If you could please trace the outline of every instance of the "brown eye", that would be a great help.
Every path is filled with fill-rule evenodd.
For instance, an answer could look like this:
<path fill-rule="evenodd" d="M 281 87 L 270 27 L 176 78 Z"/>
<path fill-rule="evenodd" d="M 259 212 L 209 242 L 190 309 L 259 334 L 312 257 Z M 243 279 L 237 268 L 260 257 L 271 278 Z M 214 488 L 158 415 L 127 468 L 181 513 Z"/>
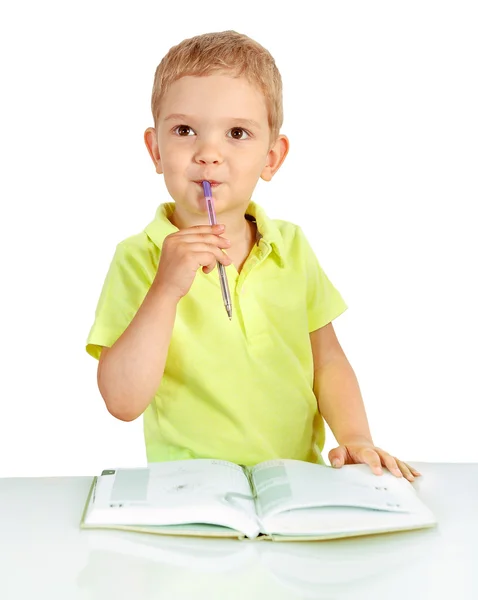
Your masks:
<path fill-rule="evenodd" d="M 179 135 L 184 137 L 189 135 L 192 130 L 189 126 L 185 125 L 181 125 L 177 127 L 176 126 L 175 130 L 178 134 Z"/>
<path fill-rule="evenodd" d="M 239 140 L 241 139 L 245 139 L 244 135 L 248 136 L 247 132 L 242 128 L 238 127 L 236 127 L 231 130 L 231 136 L 235 139 Z"/>

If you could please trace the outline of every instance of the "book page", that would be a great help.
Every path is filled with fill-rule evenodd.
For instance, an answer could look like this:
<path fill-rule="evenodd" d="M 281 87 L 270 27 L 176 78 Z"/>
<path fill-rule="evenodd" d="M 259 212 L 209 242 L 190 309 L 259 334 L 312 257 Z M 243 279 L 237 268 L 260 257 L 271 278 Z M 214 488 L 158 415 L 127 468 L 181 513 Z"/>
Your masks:
<path fill-rule="evenodd" d="M 356 507 L 393 512 L 414 512 L 420 503 L 411 484 L 403 478 L 398 479 L 386 471 L 380 477 L 373 474 L 368 465 L 345 465 L 340 469 L 294 460 L 271 460 L 260 464 L 252 468 L 251 472 L 257 495 L 256 510 L 259 517 L 263 518 L 294 509 L 326 507 Z"/>
<path fill-rule="evenodd" d="M 86 525 L 98 524 L 137 525 L 166 525 L 192 523 L 205 523 L 222 525 L 243 532 L 247 535 L 257 535 L 258 526 L 252 494 L 248 480 L 241 467 L 227 461 L 204 459 L 150 463 L 147 468 L 106 470 L 98 480 L 92 504 L 85 520 Z"/>

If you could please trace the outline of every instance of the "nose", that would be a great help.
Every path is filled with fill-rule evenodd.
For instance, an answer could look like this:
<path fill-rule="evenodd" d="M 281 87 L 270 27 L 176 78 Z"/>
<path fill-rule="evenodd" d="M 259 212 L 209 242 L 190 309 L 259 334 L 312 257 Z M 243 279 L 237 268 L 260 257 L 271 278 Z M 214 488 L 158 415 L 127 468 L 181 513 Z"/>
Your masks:
<path fill-rule="evenodd" d="M 223 157 L 218 144 L 213 142 L 205 140 L 198 144 L 195 153 L 194 160 L 199 164 L 219 164 L 223 162 Z"/>

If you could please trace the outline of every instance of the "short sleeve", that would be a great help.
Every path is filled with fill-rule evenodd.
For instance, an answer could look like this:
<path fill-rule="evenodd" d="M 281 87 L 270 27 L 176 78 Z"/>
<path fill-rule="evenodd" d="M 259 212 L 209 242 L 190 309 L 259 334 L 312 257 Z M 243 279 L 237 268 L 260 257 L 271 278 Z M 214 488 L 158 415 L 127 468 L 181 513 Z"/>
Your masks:
<path fill-rule="evenodd" d="M 95 313 L 95 319 L 87 339 L 86 351 L 94 358 L 99 359 L 102 346 L 111 347 L 127 328 L 143 301 L 154 277 L 155 270 L 152 258 L 148 253 L 138 251 L 135 247 L 122 242 L 117 247 L 105 279 Z"/>
<path fill-rule="evenodd" d="M 307 308 L 309 332 L 314 331 L 328 324 L 344 312 L 348 308 L 344 300 L 339 292 L 331 282 L 322 268 L 313 250 L 301 229 L 300 232 L 302 250 L 301 255 L 304 262 L 307 284 Z"/>

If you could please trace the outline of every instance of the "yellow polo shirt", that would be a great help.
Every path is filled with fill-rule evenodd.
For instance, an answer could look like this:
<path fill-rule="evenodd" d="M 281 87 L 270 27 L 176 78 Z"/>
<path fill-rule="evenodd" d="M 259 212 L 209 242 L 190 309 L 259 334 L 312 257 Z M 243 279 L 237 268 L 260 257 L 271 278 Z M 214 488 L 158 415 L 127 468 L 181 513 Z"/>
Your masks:
<path fill-rule="evenodd" d="M 218 458 L 248 465 L 275 458 L 289 458 L 323 463 L 321 452 L 324 446 L 325 430 L 313 390 L 314 369 L 309 333 L 326 325 L 346 310 L 347 306 L 320 266 L 300 227 L 286 221 L 269 219 L 259 206 L 251 201 L 245 217 L 256 220 L 259 237 L 239 274 L 233 264 L 226 268 L 233 306 L 233 318 L 229 320 L 223 304 L 217 269 L 207 275 L 199 269 L 189 293 L 180 300 L 162 381 L 153 400 L 143 414 L 147 462 L 198 458 Z M 168 219 L 174 209 L 174 203 L 165 203 L 158 208 L 155 218 L 144 231 L 123 241 L 118 245 L 104 283 L 86 348 L 90 355 L 98 359 L 103 345 L 110 347 L 126 329 L 142 302 L 155 276 L 164 238 L 178 230 Z"/>

